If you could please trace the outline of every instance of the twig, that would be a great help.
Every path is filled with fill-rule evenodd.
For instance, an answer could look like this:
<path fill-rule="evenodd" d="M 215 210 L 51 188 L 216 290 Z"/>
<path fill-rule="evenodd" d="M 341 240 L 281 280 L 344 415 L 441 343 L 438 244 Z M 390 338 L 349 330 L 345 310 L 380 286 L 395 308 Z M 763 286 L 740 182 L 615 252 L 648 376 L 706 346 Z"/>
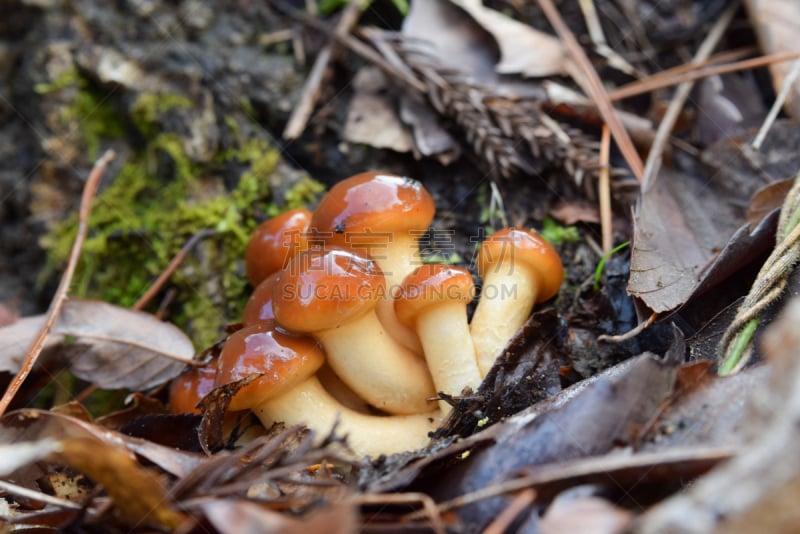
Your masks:
<path fill-rule="evenodd" d="M 288 140 L 296 139 L 304 130 L 319 95 L 320 86 L 325 72 L 334 52 L 334 43 L 329 43 L 319 53 L 303 88 L 300 99 L 292 113 L 283 132 L 283 137 Z M 364 1 L 360 0 L 351 0 L 345 9 L 335 29 L 335 33 L 340 36 L 348 33 L 356 23 L 363 9 L 367 7 L 371 0 Z"/>
<path fill-rule="evenodd" d="M 508 528 L 524 509 L 529 507 L 534 501 L 536 497 L 536 491 L 530 488 L 519 491 L 509 505 L 484 529 L 483 534 L 502 534 L 508 531 Z"/>
<path fill-rule="evenodd" d="M 643 164 L 626 129 L 625 129 L 616 113 L 597 73 L 572 32 L 565 23 L 551 0 L 538 0 L 539 5 L 552 26 L 569 51 L 578 68 L 579 72 L 575 73 L 576 82 L 582 85 L 594 102 L 608 127 L 619 149 L 637 180 L 641 183 L 643 175 Z"/>
<path fill-rule="evenodd" d="M 790 71 L 784 80 L 781 89 L 774 102 L 763 124 L 752 143 L 751 146 L 756 151 L 760 150 L 761 145 L 766 137 L 769 130 L 772 126 L 785 101 L 788 96 L 792 86 L 800 73 L 800 60 L 796 60 L 793 65 Z"/>
<path fill-rule="evenodd" d="M 657 169 L 659 168 L 662 155 L 678 117 L 694 85 L 691 80 L 680 84 L 676 90 L 660 124 L 653 142 L 645 164 L 645 169 L 641 183 L 643 190 L 647 189 L 655 178 Z M 692 63 L 697 63 L 707 60 L 722 37 L 726 29 L 732 20 L 739 6 L 738 1 L 730 5 L 713 27 L 698 49 Z"/>
<path fill-rule="evenodd" d="M 610 186 L 610 171 L 609 167 L 610 155 L 610 132 L 607 126 L 603 125 L 601 137 L 600 159 L 601 167 L 599 175 L 598 190 L 599 210 L 601 225 L 602 247 L 603 252 L 607 253 L 611 251 L 613 246 L 613 237 L 612 216 Z"/>
<path fill-rule="evenodd" d="M 530 487 L 529 481 L 522 477 L 494 483 L 471 492 L 463 494 L 438 504 L 437 508 L 440 514 L 455 509 L 493 497 L 526 489 Z M 424 517 L 425 511 L 417 511 L 404 516 L 409 520 Z"/>
<path fill-rule="evenodd" d="M 797 59 L 800 55 L 800 51 L 768 55 L 720 65 L 708 64 L 714 58 L 709 58 L 709 62 L 692 63 L 664 71 L 647 78 L 620 87 L 609 92 L 609 98 L 613 101 L 617 101 L 663 88 L 669 87 L 684 82 L 693 81 L 715 75 L 725 74 L 762 67 L 768 65 Z"/>
<path fill-rule="evenodd" d="M 594 0 L 579 0 L 579 4 L 583 15 L 590 38 L 594 45 L 596 53 L 606 58 L 610 65 L 625 73 L 634 76 L 636 72 L 633 66 L 607 44 L 598 15 L 597 10 L 594 4 Z"/>
<path fill-rule="evenodd" d="M 629 331 L 618 335 L 600 335 L 596 338 L 598 342 L 611 343 L 620 343 L 632 339 L 654 323 L 658 316 L 658 312 L 653 312 L 648 318 L 647 320 L 643 321 Z"/>
<path fill-rule="evenodd" d="M 216 233 L 214 230 L 207 229 L 197 233 L 190 238 L 173 258 L 167 266 L 158 277 L 132 307 L 135 310 L 140 310 L 158 293 L 169 278 L 183 261 L 190 251 L 199 241 Z"/>
<path fill-rule="evenodd" d="M 409 493 L 385 494 L 357 494 L 352 496 L 347 499 L 348 502 L 360 505 L 410 504 L 417 503 L 422 504 L 421 514 L 416 517 L 417 520 L 426 517 L 430 520 L 431 528 L 436 534 L 445 534 L 447 530 L 434 501 L 430 496 L 424 493 L 408 492 Z M 405 519 L 410 519 L 410 514 L 402 518 Z"/>
<path fill-rule="evenodd" d="M 58 286 L 43 324 L 30 346 L 20 370 L 8 387 L 0 401 L 0 416 L 3 415 L 34 366 L 67 298 L 70 285 L 82 251 L 82 247 L 87 235 L 91 205 L 99 183 L 108 164 L 115 156 L 114 151 L 108 150 L 103 155 L 95 164 L 89 175 L 82 193 L 77 232 L 66 268 Z"/>

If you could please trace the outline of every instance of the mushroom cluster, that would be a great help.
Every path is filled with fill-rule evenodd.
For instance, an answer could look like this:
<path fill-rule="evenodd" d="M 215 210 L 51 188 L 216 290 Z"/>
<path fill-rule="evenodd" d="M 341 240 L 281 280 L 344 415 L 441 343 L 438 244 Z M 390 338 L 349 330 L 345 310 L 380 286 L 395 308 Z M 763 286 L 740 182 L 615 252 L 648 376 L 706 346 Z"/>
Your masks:
<path fill-rule="evenodd" d="M 472 322 L 468 322 L 467 306 L 476 294 L 470 271 L 449 265 L 423 264 L 417 245 L 433 220 L 435 208 L 432 198 L 419 181 L 390 174 L 370 172 L 355 175 L 333 186 L 314 211 L 292 210 L 263 223 L 255 231 L 246 249 L 246 274 L 255 288 L 242 316 L 243 327 L 227 339 L 217 360 L 213 381 L 215 387 L 250 378 L 231 398 L 230 410 L 250 409 L 267 426 L 277 422 L 306 425 L 322 437 L 334 426 L 346 435 L 355 454 L 374 456 L 421 448 L 452 407 L 437 397 L 437 392 L 458 395 L 469 389 L 476 390 L 512 336 L 530 314 L 535 303 L 550 299 L 558 292 L 564 271 L 556 251 L 536 233 L 521 229 L 503 229 L 484 241 L 476 259 L 483 286 Z M 207 373 L 201 381 L 182 381 L 179 405 L 189 410 L 187 389 L 202 382 L 203 395 L 210 387 Z"/>

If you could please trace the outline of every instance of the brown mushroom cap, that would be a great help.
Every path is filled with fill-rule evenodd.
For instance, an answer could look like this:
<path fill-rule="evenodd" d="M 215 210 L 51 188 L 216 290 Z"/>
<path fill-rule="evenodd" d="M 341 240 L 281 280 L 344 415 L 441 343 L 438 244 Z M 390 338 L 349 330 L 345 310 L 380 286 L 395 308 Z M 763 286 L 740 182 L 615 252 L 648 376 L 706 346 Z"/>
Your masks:
<path fill-rule="evenodd" d="M 298 252 L 306 248 L 306 236 L 312 216 L 311 212 L 306 209 L 294 209 L 267 220 L 257 227 L 247 244 L 245 252 L 245 261 L 247 276 L 253 286 L 257 285 L 268 276 L 284 267 L 289 259 Z"/>
<path fill-rule="evenodd" d="M 439 264 L 426 264 L 418 268 L 404 279 L 399 295 L 394 303 L 397 316 L 399 320 L 408 326 L 413 326 L 417 316 L 428 307 L 443 303 L 461 302 L 465 305 L 472 301 L 474 297 L 474 283 L 471 275 L 467 270 L 457 267 Z"/>
<path fill-rule="evenodd" d="M 276 321 L 283 327 L 294 332 L 305 333 L 331 329 L 349 322 L 373 309 L 385 293 L 386 289 L 383 273 L 374 261 L 362 257 L 353 252 L 333 247 L 322 252 L 311 250 L 297 254 L 280 274 L 273 295 L 273 308 Z"/>
<path fill-rule="evenodd" d="M 537 274 L 539 290 L 535 302 L 544 302 L 557 294 L 563 280 L 563 265 L 559 256 L 555 249 L 536 232 L 515 228 L 505 228 L 493 234 L 483 241 L 477 259 L 477 266 L 479 274 L 484 280 L 494 269 L 499 272 L 521 266 L 525 267 Z"/>
<path fill-rule="evenodd" d="M 273 304 L 272 304 L 274 289 L 278 279 L 279 271 L 271 274 L 257 285 L 247 302 L 243 311 L 242 318 L 243 325 L 246 326 L 260 322 L 274 319 Z"/>
<path fill-rule="evenodd" d="M 325 359 L 323 350 L 313 339 L 289 334 L 278 330 L 273 323 L 265 322 L 242 328 L 230 336 L 224 345 L 219 358 L 218 368 L 215 385 L 219 386 L 240 380 L 256 373 L 262 373 L 262 375 L 236 392 L 231 401 L 230 410 L 243 410 L 259 404 L 270 398 L 274 398 L 293 388 L 314 374 L 323 364 Z"/>
<path fill-rule="evenodd" d="M 200 409 L 196 407 L 200 400 L 214 388 L 217 369 L 217 362 L 216 357 L 203 366 L 189 368 L 171 382 L 169 393 L 169 408 L 172 413 L 200 413 Z"/>
<path fill-rule="evenodd" d="M 362 232 L 384 233 L 414 230 L 426 230 L 431 224 L 435 211 L 435 205 L 430 195 L 420 182 L 409 178 L 378 172 L 365 172 L 346 179 L 334 185 L 321 201 L 315 211 L 310 224 L 312 231 L 318 232 L 331 244 L 342 246 L 355 246 L 350 240 L 358 237 L 353 235 Z M 390 238 L 383 240 L 381 236 L 375 236 L 376 242 L 371 244 L 390 243 Z"/>

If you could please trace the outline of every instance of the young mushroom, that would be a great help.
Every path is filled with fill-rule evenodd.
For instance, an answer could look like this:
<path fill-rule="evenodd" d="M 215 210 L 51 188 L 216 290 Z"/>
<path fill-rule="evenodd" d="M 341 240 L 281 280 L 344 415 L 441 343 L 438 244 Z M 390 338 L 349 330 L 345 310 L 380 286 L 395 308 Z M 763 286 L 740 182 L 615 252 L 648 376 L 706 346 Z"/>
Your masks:
<path fill-rule="evenodd" d="M 474 313 L 470 327 L 481 376 L 485 377 L 499 355 L 514 334 L 527 320 L 535 303 L 546 301 L 557 294 L 563 279 L 563 266 L 558 254 L 552 246 L 535 232 L 514 228 L 508 228 L 499 231 L 489 237 L 482 243 L 477 259 L 477 267 L 483 283 L 480 299 Z"/>
<path fill-rule="evenodd" d="M 476 362 L 475 349 L 470 336 L 466 307 L 474 299 L 474 284 L 470 272 L 460 268 L 437 264 L 429 264 L 419 267 L 405 278 L 395 302 L 395 309 L 399 320 L 415 329 L 421 341 L 436 390 L 457 395 L 466 387 L 476 390 L 482 379 Z M 450 405 L 440 400 L 440 408 L 445 414 L 450 412 Z"/>
<path fill-rule="evenodd" d="M 312 214 L 308 209 L 294 209 L 267 220 L 260 224 L 252 234 L 247 244 L 245 252 L 245 262 L 247 277 L 252 285 L 256 286 L 271 274 L 281 269 L 292 256 L 298 252 L 307 248 L 306 238 Z"/>
<path fill-rule="evenodd" d="M 335 426 L 338 432 L 347 435 L 349 444 L 354 453 L 360 456 L 375 456 L 422 448 L 429 441 L 427 434 L 436 428 L 439 418 L 432 415 L 375 416 L 359 413 L 343 406 L 325 390 L 315 375 L 324 362 L 325 356 L 320 346 L 313 339 L 283 333 L 268 321 L 240 329 L 228 338 L 220 355 L 216 386 L 238 381 L 253 375 L 258 376 L 235 393 L 229 406 L 231 410 L 251 409 L 267 428 L 278 421 L 290 425 L 303 424 L 314 431 L 318 439 L 323 439 Z"/>
<path fill-rule="evenodd" d="M 191 413 L 198 414 L 202 412 L 198 407 L 198 402 L 214 388 L 217 366 L 217 359 L 215 358 L 202 366 L 190 367 L 174 379 L 170 385 L 168 405 L 171 413 Z"/>
<path fill-rule="evenodd" d="M 274 319 L 272 300 L 275 286 L 278 278 L 279 272 L 274 272 L 268 276 L 257 285 L 247 302 L 242 314 L 242 324 L 246 326 L 260 322 Z"/>
<path fill-rule="evenodd" d="M 327 353 L 329 363 L 339 377 L 358 394 L 374 406 L 389 413 L 404 414 L 422 413 L 436 408 L 426 399 L 435 396 L 432 380 L 423 360 L 397 343 L 385 332 L 373 309 L 386 292 L 384 276 L 376 263 L 353 252 L 336 248 L 323 251 L 306 251 L 294 257 L 280 275 L 273 299 L 273 306 L 276 322 L 288 331 L 311 334 L 321 342 Z"/>
<path fill-rule="evenodd" d="M 377 314 L 387 331 L 403 345 L 421 355 L 421 346 L 414 333 L 398 322 L 394 313 L 392 298 L 405 277 L 421 264 L 418 247 L 419 239 L 431 224 L 435 211 L 435 205 L 430 195 L 420 182 L 406 177 L 376 172 L 367 172 L 353 176 L 334 185 L 321 201 L 315 211 L 310 224 L 311 231 L 319 235 L 328 244 L 360 250 L 362 254 L 377 262 L 384 274 L 388 291 L 378 304 Z"/>

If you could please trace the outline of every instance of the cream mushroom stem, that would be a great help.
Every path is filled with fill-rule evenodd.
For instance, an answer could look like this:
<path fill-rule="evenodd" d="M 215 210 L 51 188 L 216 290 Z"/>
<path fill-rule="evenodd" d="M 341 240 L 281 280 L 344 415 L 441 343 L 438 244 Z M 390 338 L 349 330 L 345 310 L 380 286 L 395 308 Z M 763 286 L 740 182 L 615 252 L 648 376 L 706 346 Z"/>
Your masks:
<path fill-rule="evenodd" d="M 281 421 L 288 425 L 304 424 L 318 433 L 330 431 L 337 422 L 337 433 L 347 435 L 349 446 L 357 456 L 375 456 L 419 449 L 423 447 L 429 442 L 428 433 L 435 430 L 441 421 L 441 414 L 437 412 L 411 415 L 376 416 L 363 414 L 347 408 L 336 401 L 324 388 L 316 377 L 313 376 L 276 398 L 267 400 L 251 408 L 264 425 L 268 427 L 273 423 Z M 320 439 L 326 436 L 322 433 Z"/>
<path fill-rule="evenodd" d="M 418 315 L 416 322 L 416 330 L 422 343 L 426 359 L 437 391 L 458 395 L 466 387 L 477 390 L 482 378 L 475 360 L 475 351 L 466 317 L 465 303 L 461 302 L 450 302 L 428 307 Z M 444 401 L 439 401 L 440 410 L 447 415 L 451 410 L 451 406 Z"/>
<path fill-rule="evenodd" d="M 436 395 L 430 375 L 424 361 L 408 350 L 396 343 L 383 328 L 374 311 L 370 310 L 361 316 L 336 328 L 315 331 L 310 333 L 321 342 L 328 356 L 329 364 L 340 378 L 373 406 L 394 414 L 416 414 L 432 411 L 435 407 L 428 399 Z M 365 365 L 364 362 L 380 360 L 381 365 Z"/>
<path fill-rule="evenodd" d="M 422 264 L 418 249 L 418 237 L 398 232 L 393 235 L 390 243 L 385 247 L 371 251 L 372 257 L 384 273 L 387 289 L 386 293 L 376 306 L 376 313 L 381 323 L 389 334 L 401 345 L 418 355 L 423 355 L 423 348 L 417 334 L 398 320 L 394 308 L 394 299 L 405 277 Z"/>
<path fill-rule="evenodd" d="M 515 333 L 526 321 L 536 301 L 538 291 L 537 276 L 532 270 L 519 263 L 502 263 L 492 267 L 490 271 L 485 274 L 479 302 L 475 310 L 470 326 L 470 330 L 476 353 L 477 362 L 482 378 L 486 376 L 496 360 Z"/>

